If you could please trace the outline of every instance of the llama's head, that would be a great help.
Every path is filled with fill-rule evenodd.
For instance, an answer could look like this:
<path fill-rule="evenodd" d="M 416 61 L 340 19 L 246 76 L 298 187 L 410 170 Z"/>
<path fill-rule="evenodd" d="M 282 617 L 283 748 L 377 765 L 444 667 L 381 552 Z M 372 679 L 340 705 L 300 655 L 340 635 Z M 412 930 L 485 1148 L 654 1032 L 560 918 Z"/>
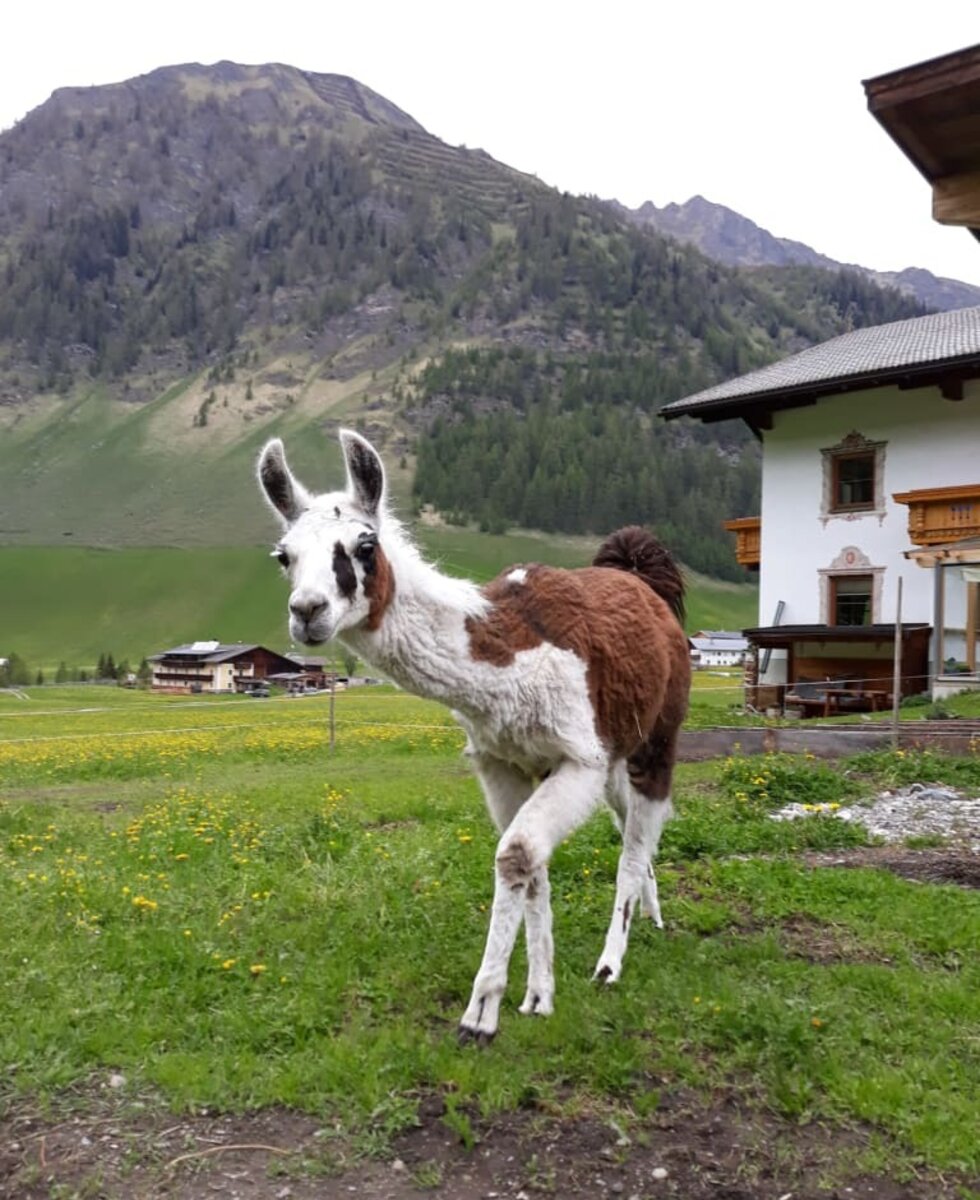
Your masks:
<path fill-rule="evenodd" d="M 347 469 L 347 490 L 314 496 L 290 472 L 280 439 L 268 441 L 258 460 L 258 478 L 266 498 L 285 526 L 273 554 L 281 564 L 291 584 L 288 606 L 290 635 L 297 642 L 317 645 L 358 624 L 376 627 L 392 593 L 393 584 L 390 566 L 378 541 L 384 515 L 385 477 L 381 459 L 370 443 L 353 431 L 341 430 L 340 438 Z"/>

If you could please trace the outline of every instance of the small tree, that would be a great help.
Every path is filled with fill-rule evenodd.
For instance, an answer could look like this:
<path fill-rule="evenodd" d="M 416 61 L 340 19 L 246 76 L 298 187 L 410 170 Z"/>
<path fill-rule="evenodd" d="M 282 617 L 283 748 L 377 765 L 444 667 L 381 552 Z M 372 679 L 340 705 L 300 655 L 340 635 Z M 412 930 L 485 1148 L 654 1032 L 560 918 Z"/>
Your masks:
<path fill-rule="evenodd" d="M 28 664 L 15 652 L 11 652 L 6 664 L 0 668 L 0 686 L 26 686 L 30 684 L 31 680 Z"/>
<path fill-rule="evenodd" d="M 148 686 L 152 680 L 152 669 L 145 655 L 141 660 L 137 672 L 137 679 L 141 686 Z"/>
<path fill-rule="evenodd" d="M 345 672 L 348 678 L 352 678 L 358 666 L 358 659 L 356 655 L 347 650 L 343 655 L 342 660 Z"/>
<path fill-rule="evenodd" d="M 69 678 L 69 672 L 66 664 L 63 659 L 59 664 L 53 681 L 57 684 L 62 684 L 68 682 Z"/>
<path fill-rule="evenodd" d="M 39 668 L 35 680 L 35 685 L 40 686 L 44 684 L 44 677 L 43 670 Z"/>

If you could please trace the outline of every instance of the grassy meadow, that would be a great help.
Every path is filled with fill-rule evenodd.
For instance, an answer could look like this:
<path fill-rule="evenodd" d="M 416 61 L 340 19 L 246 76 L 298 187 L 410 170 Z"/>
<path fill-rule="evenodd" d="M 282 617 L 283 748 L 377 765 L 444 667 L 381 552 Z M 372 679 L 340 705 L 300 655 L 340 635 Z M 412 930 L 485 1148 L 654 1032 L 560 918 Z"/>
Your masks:
<path fill-rule="evenodd" d="M 35 672 L 41 667 L 49 677 L 61 662 L 91 669 L 104 652 L 137 664 L 142 657 L 174 645 L 200 639 L 253 642 L 284 651 L 288 646 L 285 617 L 286 590 L 279 569 L 270 561 L 266 547 L 154 547 L 101 549 L 73 546 L 1 546 L 0 551 L 0 654 L 18 653 Z M 451 527 L 421 528 L 418 536 L 426 551 L 449 572 L 486 581 L 512 562 L 540 561 L 559 566 L 582 565 L 594 552 L 598 540 L 550 538 L 534 534 L 494 536 Z M 738 628 L 756 622 L 758 589 L 691 576 L 687 628 Z M 270 547 L 274 530 L 270 521 Z"/>
<path fill-rule="evenodd" d="M 383 1152 L 390 1136 L 413 1123 L 426 1095 L 445 1099 L 445 1125 L 467 1145 L 481 1116 L 532 1108 L 556 1115 L 602 1112 L 626 1130 L 637 1129 L 666 1094 L 729 1095 L 799 1123 L 863 1131 L 859 1142 L 847 1136 L 831 1184 L 861 1170 L 966 1181 L 980 1170 L 977 1008 L 980 968 L 980 901 L 974 891 L 907 881 L 881 870 L 816 868 L 801 859 L 803 851 L 844 851 L 864 841 L 863 831 L 821 812 L 801 823 L 772 822 L 767 812 L 792 798 L 827 806 L 870 792 L 894 775 L 894 755 L 865 755 L 858 770 L 779 756 L 680 766 L 676 788 L 678 814 L 665 831 L 658 874 L 667 932 L 636 925 L 622 980 L 612 989 L 589 983 L 612 905 L 618 838 L 604 813 L 559 847 L 552 866 L 558 992 L 552 1019 L 520 1017 L 525 955 L 517 946 L 497 1039 L 488 1050 L 457 1046 L 455 1031 L 482 949 L 491 897 L 494 835 L 460 753 L 462 737 L 445 710 L 388 689 L 355 689 L 336 697 L 336 748 L 330 753 L 326 696 L 298 699 L 192 698 L 64 688 L 30 690 L 26 701 L 0 693 L 0 1114 L 26 1104 L 83 1106 L 113 1071 L 145 1102 L 183 1113 L 204 1105 L 225 1112 L 281 1105 L 318 1115 L 362 1151 Z M 966 759 L 955 768 L 980 786 L 980 760 Z M 943 777 L 943 761 L 932 754 L 928 777 Z"/>

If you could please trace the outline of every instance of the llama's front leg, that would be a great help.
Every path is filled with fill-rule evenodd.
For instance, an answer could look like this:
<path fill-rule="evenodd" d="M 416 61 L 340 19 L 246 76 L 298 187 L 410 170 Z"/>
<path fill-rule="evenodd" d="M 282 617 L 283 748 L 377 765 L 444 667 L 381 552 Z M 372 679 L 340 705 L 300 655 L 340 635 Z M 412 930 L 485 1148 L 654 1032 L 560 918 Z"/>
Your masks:
<path fill-rule="evenodd" d="M 670 812 L 670 799 L 651 799 L 632 790 L 623 833 L 623 847 L 618 865 L 615 903 L 603 950 L 596 967 L 594 978 L 611 984 L 619 978 L 628 942 L 630 928 L 638 909 L 653 918 L 658 927 L 662 927 L 655 876 L 650 861 L 659 841 L 661 829 Z"/>
<path fill-rule="evenodd" d="M 552 912 L 550 900 L 550 881 L 547 866 L 542 866 L 529 880 L 525 890 L 525 915 L 528 968 L 527 991 L 518 1011 L 526 1015 L 550 1015 L 553 1011 L 554 987 L 553 962 Z"/>
<path fill-rule="evenodd" d="M 497 1030 L 500 1004 L 507 982 L 508 964 L 524 913 L 524 887 L 501 886 L 501 878 L 498 866 L 495 882 L 495 892 L 487 940 L 482 961 L 474 982 L 470 1000 L 460 1022 L 459 1037 L 461 1042 L 473 1040 L 483 1044 L 492 1039 Z"/>
<path fill-rule="evenodd" d="M 529 888 L 534 894 L 531 900 L 532 926 L 546 934 L 550 948 L 551 932 L 550 892 L 546 884 L 547 864 L 556 845 L 586 820 L 601 795 L 606 766 L 589 766 L 566 760 L 542 783 L 512 821 L 498 844 L 495 868 L 495 894 L 486 948 L 469 1003 L 460 1023 L 460 1039 L 489 1040 L 496 1031 L 501 997 L 506 986 L 507 969 Z M 546 979 L 551 980 L 550 956 Z M 543 1011 L 539 996 L 538 1011 Z M 547 919 L 542 919 L 547 906 Z"/>
<path fill-rule="evenodd" d="M 547 870 L 543 868 L 529 882 L 524 894 L 524 913 L 528 958 L 528 978 L 526 996 L 519 1010 L 526 1014 L 548 1015 L 553 1011 L 553 949 L 550 887 Z M 534 790 L 532 779 L 512 764 L 486 754 L 469 751 L 474 767 L 483 789 L 489 813 L 499 833 L 503 834 Z"/>

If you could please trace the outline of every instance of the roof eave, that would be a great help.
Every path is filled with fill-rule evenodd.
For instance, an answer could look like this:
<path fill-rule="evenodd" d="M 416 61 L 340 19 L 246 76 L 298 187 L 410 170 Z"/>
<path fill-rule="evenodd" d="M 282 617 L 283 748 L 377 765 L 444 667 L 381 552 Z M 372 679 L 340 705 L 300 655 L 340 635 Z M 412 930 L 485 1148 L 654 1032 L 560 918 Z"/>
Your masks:
<path fill-rule="evenodd" d="M 682 400 L 660 410 L 659 414 L 666 421 L 690 415 L 707 422 L 742 418 L 755 428 L 760 415 L 789 408 L 807 406 L 826 396 L 876 388 L 891 384 L 914 383 L 921 387 L 934 383 L 938 384 L 951 375 L 957 375 L 963 379 L 980 376 L 980 352 L 945 359 L 843 376 L 774 389 L 769 389 L 685 405 Z"/>

